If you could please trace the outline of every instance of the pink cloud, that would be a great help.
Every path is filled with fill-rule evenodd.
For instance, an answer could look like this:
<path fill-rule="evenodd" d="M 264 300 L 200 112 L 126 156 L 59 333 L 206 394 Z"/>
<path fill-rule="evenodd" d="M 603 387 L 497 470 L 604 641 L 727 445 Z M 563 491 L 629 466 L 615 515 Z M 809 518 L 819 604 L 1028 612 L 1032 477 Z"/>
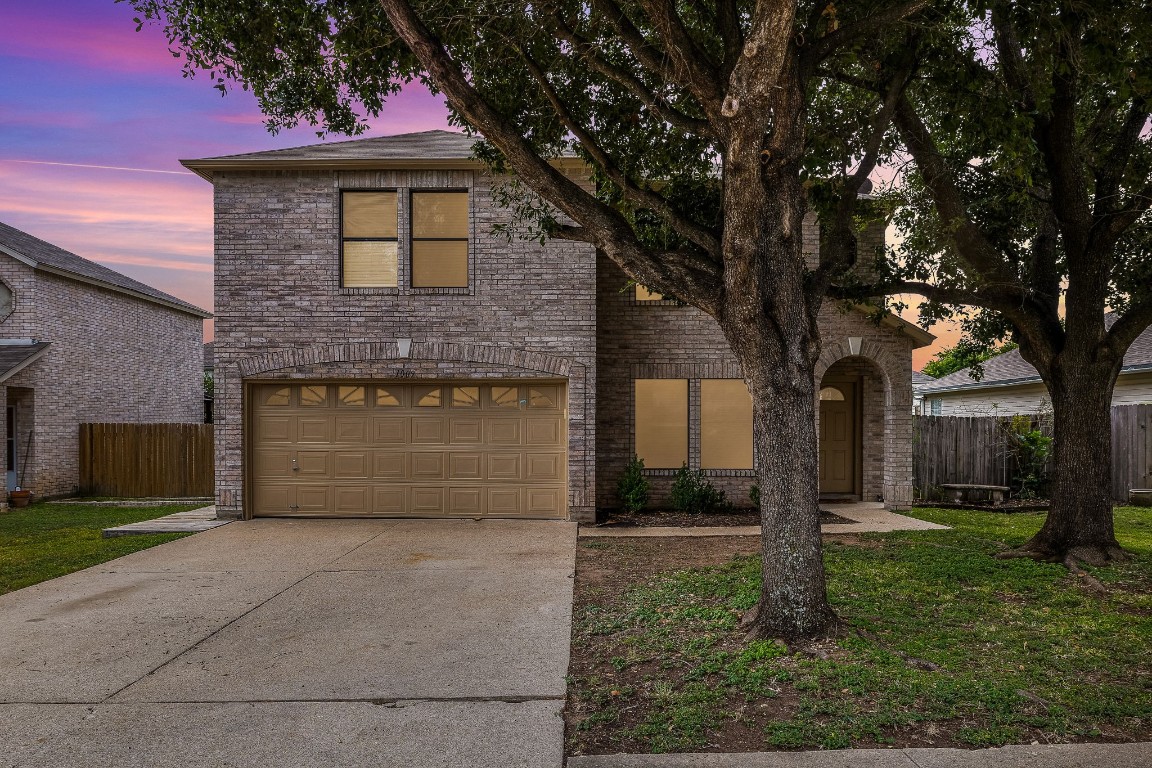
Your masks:
<path fill-rule="evenodd" d="M 161 29 L 147 24 L 139 34 L 135 32 L 132 9 L 125 5 L 119 5 L 111 12 L 104 10 L 86 13 L 84 8 L 69 4 L 42 4 L 29 3 L 5 9 L 4 31 L 0 37 L 6 54 L 59 64 L 66 63 L 124 73 L 140 73 L 178 76 L 180 64 L 171 55 Z"/>

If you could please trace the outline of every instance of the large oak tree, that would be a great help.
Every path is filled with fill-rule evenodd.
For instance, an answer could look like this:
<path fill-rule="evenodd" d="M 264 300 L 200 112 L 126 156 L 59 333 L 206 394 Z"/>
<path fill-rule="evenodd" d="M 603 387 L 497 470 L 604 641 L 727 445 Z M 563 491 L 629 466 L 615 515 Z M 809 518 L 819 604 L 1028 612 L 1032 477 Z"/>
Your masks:
<path fill-rule="evenodd" d="M 816 318 L 829 285 L 856 261 L 857 190 L 876 165 L 903 85 L 897 80 L 879 97 L 858 98 L 821 71 L 855 68 L 886 46 L 906 46 L 906 25 L 928 0 L 889 3 L 867 0 L 784 2 L 777 0 L 542 0 L 130 0 L 142 19 L 163 23 L 173 49 L 186 58 L 188 74 L 209 71 L 222 91 L 236 80 L 254 92 L 273 129 L 306 120 L 332 131 L 355 133 L 361 114 L 386 114 L 386 97 L 417 78 L 445 96 L 456 121 L 485 138 L 476 152 L 530 193 L 512 203 L 531 229 L 542 236 L 593 243 L 637 282 L 696 307 L 716 319 L 742 369 L 754 403 L 755 456 L 761 493 L 763 582 L 761 597 L 747 624 L 755 635 L 793 638 L 825 634 L 839 623 L 827 600 L 819 532 L 814 370 L 821 347 Z M 806 267 L 801 226 L 812 200 L 822 221 L 823 242 L 819 268 Z M 593 193 L 556 170 L 548 159 L 573 150 L 588 163 L 597 184 Z M 843 100 L 816 97 L 842 91 Z"/>
<path fill-rule="evenodd" d="M 900 222 L 909 236 L 889 266 L 893 279 L 884 290 L 919 293 L 931 301 L 925 310 L 932 317 L 961 314 L 970 340 L 978 344 L 1009 336 L 1045 382 L 1052 402 L 1055 445 L 1051 511 L 1038 534 L 1012 554 L 1068 563 L 1100 564 L 1126 556 L 1115 538 L 1111 502 L 1110 404 L 1113 387 L 1129 346 L 1152 323 L 1152 215 L 1152 121 L 1152 7 L 1141 0 L 1047 0 L 1030 3 L 979 0 L 962 5 L 949 33 L 920 39 L 916 50 L 896 62 L 882 62 L 858 85 L 885 94 L 891 77 L 905 81 L 910 57 L 915 74 L 897 103 L 895 127 L 912 165 L 898 196 Z"/>

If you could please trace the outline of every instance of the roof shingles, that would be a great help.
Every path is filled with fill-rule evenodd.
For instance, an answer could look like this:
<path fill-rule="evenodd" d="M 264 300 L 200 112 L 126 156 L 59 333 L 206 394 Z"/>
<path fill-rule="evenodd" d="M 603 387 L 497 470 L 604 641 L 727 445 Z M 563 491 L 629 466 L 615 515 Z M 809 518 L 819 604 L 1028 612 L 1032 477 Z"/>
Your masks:
<path fill-rule="evenodd" d="M 1023 358 L 1017 348 L 989 359 L 982 364 L 983 376 L 978 382 L 971 377 L 972 368 L 966 368 L 938 379 L 923 388 L 925 393 L 978 389 L 988 387 L 1040 382 L 1041 378 L 1035 368 Z M 1122 373 L 1152 369 L 1152 326 L 1143 332 L 1130 347 L 1124 358 Z M 1116 316 L 1109 314 L 1105 324 L 1110 327 Z"/>
<path fill-rule="evenodd" d="M 8 225 L 0 222 L 0 249 L 29 263 L 35 268 L 42 267 L 52 271 L 76 277 L 84 281 L 100 283 L 114 290 L 135 294 L 144 299 L 164 304 L 203 317 L 211 317 L 209 313 L 198 307 L 99 264 L 84 258 Z"/>

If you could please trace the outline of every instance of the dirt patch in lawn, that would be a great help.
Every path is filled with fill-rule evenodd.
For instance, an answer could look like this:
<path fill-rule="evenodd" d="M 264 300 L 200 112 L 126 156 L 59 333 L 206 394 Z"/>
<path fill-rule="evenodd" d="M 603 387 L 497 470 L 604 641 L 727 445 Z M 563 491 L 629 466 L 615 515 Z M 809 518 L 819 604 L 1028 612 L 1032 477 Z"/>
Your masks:
<path fill-rule="evenodd" d="M 609 511 L 606 518 L 595 527 L 716 527 L 759 526 L 761 521 L 759 511 L 752 509 L 735 509 L 725 513 L 692 514 L 670 510 L 657 510 L 638 512 L 628 512 L 621 510 Z M 854 524 L 857 522 L 824 510 L 820 510 L 820 524 Z"/>
<path fill-rule="evenodd" d="M 1097 719 L 1090 730 L 1065 717 L 1048 692 L 1032 693 L 1029 682 L 1005 682 L 1006 677 L 1032 675 L 989 645 L 989 664 L 1006 666 L 998 682 L 985 684 L 944 652 L 922 669 L 919 654 L 900 650 L 900 629 L 879 616 L 851 616 L 861 635 L 790 649 L 767 642 L 747 643 L 736 625 L 740 614 L 733 606 L 747 589 L 747 565 L 758 551 L 757 537 L 676 538 L 581 539 L 577 555 L 573 641 L 565 715 L 567 755 L 670 752 L 737 752 L 851 747 L 983 747 L 1007 743 L 1152 740 L 1152 708 L 1139 702 L 1129 706 L 1135 716 Z M 823 537 L 830 553 L 862 553 L 848 558 L 884 557 L 884 539 L 875 536 L 835 535 Z M 1019 611 L 1017 595 L 1007 587 L 989 598 Z M 936 620 L 909 605 L 910 621 L 931 625 Z M 981 697 L 997 698 L 987 713 L 980 706 Z M 686 569 L 704 569 L 681 579 L 671 574 Z M 907 594 L 893 600 L 917 603 L 917 596 Z M 970 696 L 975 706 L 951 702 Z M 834 581 L 838 569 L 833 561 L 829 573 Z M 978 673 L 997 681 L 989 669 Z"/>

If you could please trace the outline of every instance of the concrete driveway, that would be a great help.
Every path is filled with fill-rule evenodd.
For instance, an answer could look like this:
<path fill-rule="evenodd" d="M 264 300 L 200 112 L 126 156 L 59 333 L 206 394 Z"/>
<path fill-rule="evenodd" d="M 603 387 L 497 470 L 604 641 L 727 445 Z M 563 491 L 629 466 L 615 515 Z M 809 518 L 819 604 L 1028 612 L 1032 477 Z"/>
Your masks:
<path fill-rule="evenodd" d="M 576 525 L 568 523 L 519 521 L 262 520 L 235 523 L 0 597 L 0 766 L 529 766 L 536 768 L 562 765 L 562 710 L 568 657 Z"/>

